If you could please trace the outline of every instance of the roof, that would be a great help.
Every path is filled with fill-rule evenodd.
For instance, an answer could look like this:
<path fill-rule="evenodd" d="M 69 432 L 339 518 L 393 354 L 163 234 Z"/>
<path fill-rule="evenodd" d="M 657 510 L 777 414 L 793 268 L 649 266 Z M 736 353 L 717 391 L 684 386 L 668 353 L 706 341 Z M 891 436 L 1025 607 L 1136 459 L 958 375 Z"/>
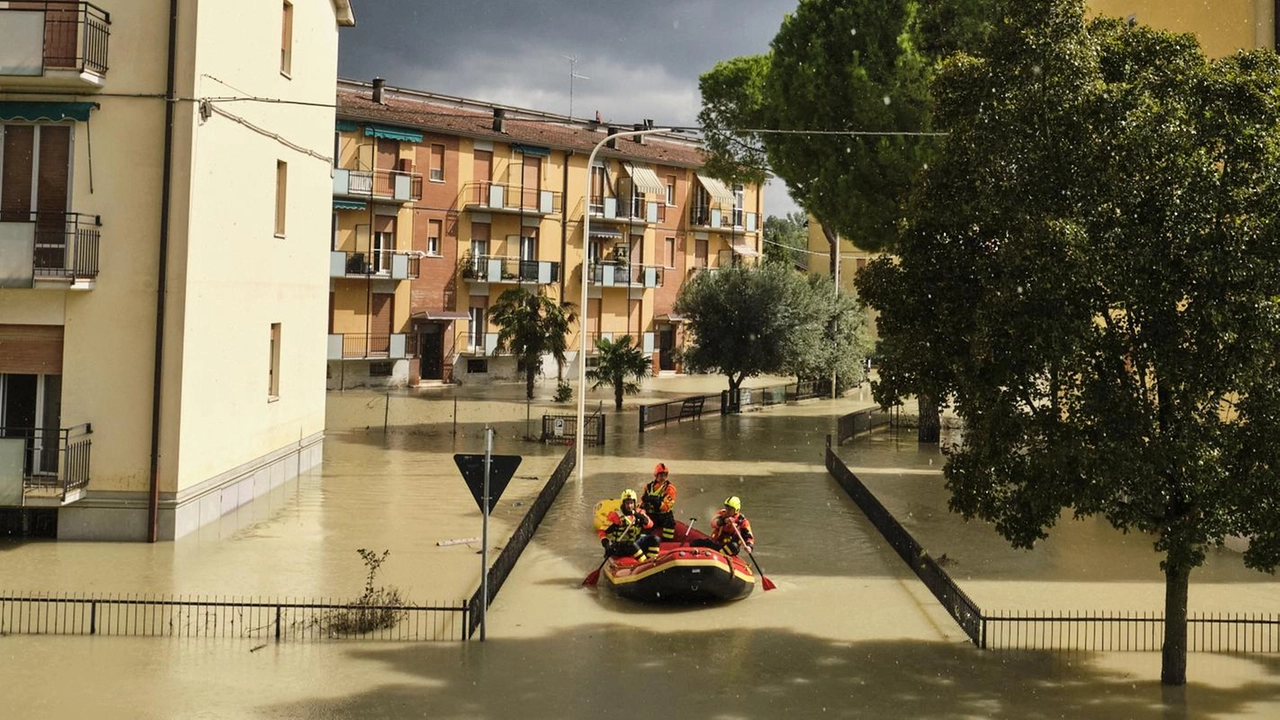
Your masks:
<path fill-rule="evenodd" d="M 369 85 L 340 80 L 337 94 L 336 115 L 337 119 L 385 123 L 429 131 L 508 143 L 516 143 L 589 153 L 596 144 L 607 136 L 610 125 L 498 105 L 486 105 L 477 101 L 385 87 L 382 104 L 373 102 Z M 596 156 L 646 161 L 657 164 L 697 168 L 704 164 L 705 154 L 699 141 L 666 134 L 647 135 L 643 144 L 628 138 L 618 139 L 616 150 L 603 146 Z M 504 132 L 493 131 L 494 107 L 504 110 Z M 612 125 L 619 132 L 631 131 L 630 126 Z"/>

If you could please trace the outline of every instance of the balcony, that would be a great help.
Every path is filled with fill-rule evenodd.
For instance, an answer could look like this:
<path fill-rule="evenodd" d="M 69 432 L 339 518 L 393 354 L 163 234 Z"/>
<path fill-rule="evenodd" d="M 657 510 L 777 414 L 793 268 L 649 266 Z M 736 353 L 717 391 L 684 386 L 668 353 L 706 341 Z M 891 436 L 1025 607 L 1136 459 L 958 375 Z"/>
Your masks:
<path fill-rule="evenodd" d="M 756 232 L 758 225 L 758 214 L 753 212 L 746 212 L 739 208 L 726 210 L 710 205 L 693 205 L 690 210 L 690 225 L 695 228 L 725 231 L 734 230 L 745 232 Z"/>
<path fill-rule="evenodd" d="M 476 356 L 491 356 L 496 352 L 498 333 L 494 332 L 476 332 L 473 327 L 465 330 L 458 330 L 455 340 L 455 346 L 457 353 Z"/>
<path fill-rule="evenodd" d="M 589 282 L 593 285 L 604 287 L 628 287 L 651 288 L 663 287 L 665 268 L 657 266 L 631 265 L 625 263 L 603 262 L 590 264 Z"/>
<path fill-rule="evenodd" d="M 421 174 L 396 170 L 377 169 L 373 170 L 356 170 L 339 168 L 334 170 L 333 183 L 333 194 L 337 197 L 348 197 L 371 198 L 377 200 L 387 200 L 403 203 L 421 201 L 423 189 L 423 179 Z"/>
<path fill-rule="evenodd" d="M 67 428 L 0 427 L 0 507 L 34 506 L 55 507 L 79 500 L 89 482 L 91 437 L 92 431 L 90 423 Z"/>
<path fill-rule="evenodd" d="M 106 83 L 110 14 L 90 3 L 67 0 L 28 1 L 0 3 L 0 78 L 6 88 L 21 87 L 47 87 L 100 88 Z"/>
<path fill-rule="evenodd" d="M 650 201 L 644 198 L 635 198 L 630 201 L 613 197 L 597 197 L 592 198 L 588 206 L 592 220 L 608 222 L 617 222 L 655 224 L 659 221 L 659 209 L 664 201 Z"/>
<path fill-rule="evenodd" d="M 463 202 L 466 210 L 483 212 L 514 213 L 540 216 L 562 213 L 562 194 L 557 192 L 485 181 L 465 184 Z"/>
<path fill-rule="evenodd" d="M 622 331 L 587 331 L 588 354 L 598 353 L 597 342 L 602 339 L 614 342 L 629 334 L 632 338 L 632 346 L 644 353 L 650 353 L 655 352 L 655 333 L 651 332 L 635 333 L 637 332 Z M 577 348 L 576 342 L 572 347 Z"/>
<path fill-rule="evenodd" d="M 407 334 L 345 333 L 343 334 L 329 334 L 327 358 L 331 360 L 382 360 L 403 359 L 408 357 L 406 338 Z"/>
<path fill-rule="evenodd" d="M 474 283 L 515 284 L 535 284 L 542 285 L 558 282 L 560 278 L 560 263 L 551 261 L 523 260 L 519 258 L 483 255 L 481 256 L 469 256 L 459 263 L 459 269 L 464 280 Z"/>
<path fill-rule="evenodd" d="M 341 251 L 330 251 L 330 278 L 368 278 L 397 280 L 414 279 L 419 278 L 421 257 L 415 253 L 386 250 L 376 250 L 371 252 Z"/>
<path fill-rule="evenodd" d="M 70 285 L 73 289 L 90 289 L 98 273 L 101 217 L 74 213 L 58 213 L 36 212 L 28 213 L 0 212 L 0 288 L 31 288 L 51 282 Z"/>

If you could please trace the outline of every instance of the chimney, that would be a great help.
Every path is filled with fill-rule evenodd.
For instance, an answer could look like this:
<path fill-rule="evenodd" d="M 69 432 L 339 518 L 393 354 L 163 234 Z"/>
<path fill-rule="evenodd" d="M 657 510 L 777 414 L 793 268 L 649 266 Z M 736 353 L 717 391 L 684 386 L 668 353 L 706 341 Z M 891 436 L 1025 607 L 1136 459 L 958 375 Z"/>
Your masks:
<path fill-rule="evenodd" d="M 385 104 L 384 99 L 385 79 L 379 77 L 375 77 L 372 82 L 372 99 L 374 103 L 381 104 Z"/>
<path fill-rule="evenodd" d="M 606 146 L 611 149 L 616 149 L 616 140 L 613 136 L 617 134 L 618 128 L 611 126 L 607 126 L 607 132 L 608 140 Z"/>
<path fill-rule="evenodd" d="M 641 144 L 645 144 L 645 136 L 641 135 L 635 135 L 631 137 L 636 143 Z M 637 131 L 641 131 L 647 128 L 643 124 L 633 124 L 633 130 Z"/>
<path fill-rule="evenodd" d="M 495 107 L 493 110 L 493 118 L 492 127 L 493 131 L 501 133 L 505 132 L 505 109 Z"/>

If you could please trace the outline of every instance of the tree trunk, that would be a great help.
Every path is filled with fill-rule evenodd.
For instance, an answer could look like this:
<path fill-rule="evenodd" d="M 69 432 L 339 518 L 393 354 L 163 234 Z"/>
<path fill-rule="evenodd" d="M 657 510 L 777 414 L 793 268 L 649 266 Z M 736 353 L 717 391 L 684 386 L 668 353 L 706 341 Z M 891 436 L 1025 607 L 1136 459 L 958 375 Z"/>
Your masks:
<path fill-rule="evenodd" d="M 940 439 L 940 411 L 939 404 L 936 398 L 930 395 L 922 394 L 917 396 L 918 410 L 918 443 L 937 444 Z"/>
<path fill-rule="evenodd" d="M 728 375 L 729 388 L 726 406 L 729 413 L 735 414 L 740 412 L 740 388 L 741 380 L 735 381 L 733 375 Z"/>
<path fill-rule="evenodd" d="M 526 395 L 528 400 L 533 400 L 534 395 L 535 371 L 531 362 L 526 364 L 529 366 L 526 369 Z"/>
<path fill-rule="evenodd" d="M 829 245 L 829 271 L 838 284 L 839 260 L 839 240 L 838 236 L 827 224 L 823 223 L 822 226 L 823 234 Z"/>
<path fill-rule="evenodd" d="M 614 382 L 614 388 L 615 408 L 617 411 L 621 411 L 623 407 L 624 391 L 624 385 L 622 380 Z"/>
<path fill-rule="evenodd" d="M 1165 685 L 1186 685 L 1187 637 L 1187 609 L 1190 567 L 1166 561 L 1166 585 L 1164 643 L 1162 649 L 1162 659 L 1161 682 Z"/>

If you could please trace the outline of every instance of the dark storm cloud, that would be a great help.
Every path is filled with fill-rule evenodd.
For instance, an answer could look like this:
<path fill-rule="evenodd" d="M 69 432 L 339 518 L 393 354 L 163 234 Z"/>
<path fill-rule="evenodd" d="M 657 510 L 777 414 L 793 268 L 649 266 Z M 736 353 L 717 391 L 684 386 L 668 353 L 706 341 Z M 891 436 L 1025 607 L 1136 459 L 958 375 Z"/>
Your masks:
<path fill-rule="evenodd" d="M 563 56 L 576 56 L 575 73 L 590 78 L 573 80 L 573 115 L 590 118 L 598 109 L 606 120 L 629 124 L 649 117 L 660 124 L 693 125 L 699 108 L 697 77 L 721 60 L 766 51 L 784 16 L 795 8 L 796 0 L 652 0 L 645 2 L 583 2 L 571 0 L 352 0 L 357 26 L 340 31 L 339 75 L 354 79 L 387 78 L 387 84 L 564 114 L 569 112 L 570 62 Z"/>

